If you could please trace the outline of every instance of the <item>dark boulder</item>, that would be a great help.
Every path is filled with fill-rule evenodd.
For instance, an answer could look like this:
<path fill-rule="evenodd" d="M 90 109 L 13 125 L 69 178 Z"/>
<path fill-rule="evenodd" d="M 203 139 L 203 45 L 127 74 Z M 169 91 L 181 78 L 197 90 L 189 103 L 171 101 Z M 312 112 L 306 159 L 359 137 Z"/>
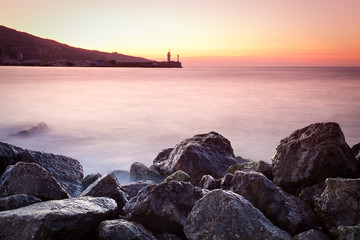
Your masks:
<path fill-rule="evenodd" d="M 157 184 L 153 181 L 147 180 L 141 180 L 143 181 L 139 181 L 124 185 L 122 185 L 123 188 L 128 195 L 129 197 L 129 199 L 137 195 L 140 190 L 145 187 L 150 185 L 154 185 Z"/>
<path fill-rule="evenodd" d="M 208 175 L 204 175 L 201 179 L 199 183 L 199 186 L 204 189 L 212 190 L 215 189 L 220 189 L 221 179 L 214 179 L 212 176 Z"/>
<path fill-rule="evenodd" d="M 323 224 L 332 235 L 336 237 L 337 228 L 341 226 L 349 226 L 356 225 L 360 224 L 360 210 L 359 206 L 360 200 L 360 179 L 350 179 L 334 178 L 330 178 L 325 181 L 326 187 L 322 193 L 315 197 L 315 210 Z"/>
<path fill-rule="evenodd" d="M 140 240 L 157 240 L 152 234 L 152 233 L 147 230 L 140 224 L 132 222 L 122 219 L 118 219 L 114 220 L 108 220 L 101 222 L 99 226 L 98 225 L 99 240 L 135 240 L 133 239 Z"/>
<path fill-rule="evenodd" d="M 166 148 L 168 149 L 163 149 L 156 157 L 153 162 L 161 162 L 166 161 L 169 157 L 174 148 Z"/>
<path fill-rule="evenodd" d="M 106 197 L 107 197 L 111 198 L 115 200 L 118 206 L 119 212 L 119 214 L 123 214 L 122 208 L 126 203 L 128 200 L 128 196 L 125 191 L 120 185 L 116 177 L 115 177 L 114 173 L 109 173 L 100 178 L 93 183 L 86 189 L 82 192 L 80 196 Z"/>
<path fill-rule="evenodd" d="M 313 209 L 315 209 L 315 205 L 314 204 L 315 198 L 319 196 L 324 190 L 326 186 L 325 183 L 326 182 L 320 182 L 319 184 L 313 185 L 313 186 L 302 189 L 299 195 L 300 198 L 305 202 Z"/>
<path fill-rule="evenodd" d="M 337 239 L 340 240 L 359 240 L 360 238 L 360 225 L 356 225 L 352 226 L 341 226 L 337 228 Z"/>
<path fill-rule="evenodd" d="M 355 156 L 358 161 L 360 161 L 360 143 L 359 143 L 355 145 L 351 148 L 351 149 Z"/>
<path fill-rule="evenodd" d="M 329 240 L 328 236 L 327 236 L 319 230 L 312 229 L 307 231 L 306 231 L 296 235 L 295 237 L 294 235 L 294 240 Z"/>
<path fill-rule="evenodd" d="M 37 202 L 41 202 L 41 199 L 37 197 L 26 194 L 16 194 L 18 195 L 13 195 L 8 197 L 0 198 L 0 211 L 3 211 L 15 209 L 27 206 L 33 204 Z"/>
<path fill-rule="evenodd" d="M 35 163 L 30 163 L 18 162 L 17 164 L 9 166 L 5 172 L 0 179 L 0 197 L 5 197 L 17 194 L 27 194 L 35 196 L 40 198 L 43 200 L 60 199 L 69 198 L 70 196 L 66 191 L 50 173 L 39 165 Z"/>
<path fill-rule="evenodd" d="M 330 177 L 347 177 L 351 178 L 360 176 L 359 168 L 352 152 L 346 142 L 342 131 L 337 123 L 316 123 L 296 131 L 286 138 L 280 141 L 276 149 L 276 152 L 272 159 L 273 165 L 274 183 L 290 193 L 299 194 L 302 189 L 316 184 Z"/>
<path fill-rule="evenodd" d="M 164 232 L 166 233 L 157 234 L 156 236 L 157 240 L 181 240 L 181 238 L 176 235 L 169 233 Z"/>
<path fill-rule="evenodd" d="M 233 184 L 232 179 L 233 181 L 234 175 L 235 174 L 226 174 L 221 180 L 220 187 L 221 189 L 226 190 L 230 190 L 232 188 Z"/>
<path fill-rule="evenodd" d="M 93 173 L 88 175 L 82 180 L 82 184 L 84 190 L 85 189 L 98 179 L 102 176 L 101 174 L 97 173 Z"/>
<path fill-rule="evenodd" d="M 230 191 L 218 190 L 213 190 L 196 202 L 192 210 L 188 216 L 184 230 L 186 236 L 188 240 L 208 239 L 231 240 L 235 239 L 239 240 L 275 239 L 280 240 L 285 239 L 289 240 L 292 239 L 289 234 L 273 225 L 266 217 L 247 200 L 242 196 Z"/>
<path fill-rule="evenodd" d="M 81 165 L 77 160 L 67 157 L 60 155 L 56 155 L 48 153 L 23 149 L 9 144 L 0 142 L 0 176 L 5 171 L 7 166 L 16 164 L 18 162 L 24 162 L 29 163 L 33 162 L 38 164 L 45 169 L 51 173 L 54 177 L 66 190 L 71 196 L 77 196 L 81 193 L 82 189 L 81 181 L 83 178 L 83 169 Z"/>
<path fill-rule="evenodd" d="M 241 164 L 237 164 L 230 166 L 226 173 L 229 173 L 234 174 L 236 170 L 247 171 L 254 171 L 259 172 L 263 174 L 270 180 L 274 179 L 273 178 L 273 173 L 272 175 L 273 168 L 271 163 L 268 163 L 264 161 L 258 161 L 254 162 L 248 162 Z"/>
<path fill-rule="evenodd" d="M 18 132 L 9 136 L 13 137 L 29 137 L 40 134 L 47 132 L 49 129 L 49 128 L 46 123 L 42 122 L 41 122 L 37 124 L 25 129 Z"/>
<path fill-rule="evenodd" d="M 156 158 L 153 163 L 154 167 L 163 175 L 167 176 L 181 169 L 191 176 L 191 182 L 197 184 L 203 175 L 210 175 L 216 178 L 222 177 L 230 166 L 237 163 L 230 142 L 226 138 L 215 132 L 209 132 L 211 133 L 195 135 L 194 137 L 186 139 L 179 143 L 175 147 L 170 153 L 167 158 Z"/>
<path fill-rule="evenodd" d="M 181 170 L 179 170 L 166 177 L 164 181 L 165 182 L 173 181 L 177 181 L 188 182 L 190 180 L 190 176 L 185 172 Z"/>
<path fill-rule="evenodd" d="M 183 232 L 183 228 L 188 214 L 197 200 L 203 196 L 201 189 L 194 186 L 186 182 L 182 182 L 170 181 L 172 182 L 167 182 L 157 185 L 153 185 L 143 188 L 136 197 L 130 199 L 123 209 L 127 218 L 131 221 L 138 222 L 151 231 L 156 234 L 159 234 L 165 232 L 172 233 L 182 237 L 184 236 Z"/>
<path fill-rule="evenodd" d="M 153 169 L 148 168 L 147 166 L 141 163 L 137 162 L 136 162 L 132 164 L 130 168 L 130 177 L 131 181 L 150 180 L 158 183 L 162 181 L 164 178 L 160 173 Z"/>
<path fill-rule="evenodd" d="M 230 186 L 230 190 L 241 195 L 251 202 L 253 206 L 257 208 L 270 220 L 278 227 L 286 231 L 292 235 L 294 235 L 318 226 L 319 222 L 315 214 L 309 206 L 299 198 L 289 194 L 277 187 L 267 178 L 263 174 L 253 171 L 236 171 L 236 172 L 231 181 Z"/>
<path fill-rule="evenodd" d="M 14 240 L 25 239 L 43 240 L 48 239 L 89 240 L 96 240 L 96 228 L 100 222 L 113 217 L 117 209 L 117 205 L 113 199 L 106 198 L 80 197 L 61 200 L 54 200 L 45 202 L 41 202 L 25 207 L 13 210 L 0 212 L 0 239 Z"/>

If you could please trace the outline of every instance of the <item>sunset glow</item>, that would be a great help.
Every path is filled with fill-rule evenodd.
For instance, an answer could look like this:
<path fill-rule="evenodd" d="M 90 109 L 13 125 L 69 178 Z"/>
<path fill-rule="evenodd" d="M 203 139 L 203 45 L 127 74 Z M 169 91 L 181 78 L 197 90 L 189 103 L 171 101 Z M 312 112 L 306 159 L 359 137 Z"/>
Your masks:
<path fill-rule="evenodd" d="M 76 47 L 111 52 L 115 52 L 157 60 L 164 60 L 168 49 L 172 50 L 173 56 L 179 54 L 184 66 L 199 65 L 277 65 L 327 65 L 338 66 L 343 65 L 356 66 L 360 65 L 360 0 L 330 0 L 296 1 L 281 0 L 271 1 L 266 0 L 250 1 L 227 0 L 221 1 L 190 0 L 177 1 L 159 0 L 153 1 L 113 0 L 101 1 L 83 0 L 71 1 L 67 0 L 59 1 L 36 0 L 19 2 L 0 0 L 0 24 L 41 37 L 52 39 Z"/>

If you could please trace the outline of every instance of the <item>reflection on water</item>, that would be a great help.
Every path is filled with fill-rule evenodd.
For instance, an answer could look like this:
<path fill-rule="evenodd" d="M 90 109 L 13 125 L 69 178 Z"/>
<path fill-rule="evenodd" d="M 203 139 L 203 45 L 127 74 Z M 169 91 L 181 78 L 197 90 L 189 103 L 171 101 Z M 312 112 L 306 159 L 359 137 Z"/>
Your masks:
<path fill-rule="evenodd" d="M 0 67 L 0 97 L 1 103 L 0 140 L 23 147 L 60 154 L 76 158 L 83 164 L 85 173 L 96 172 L 105 173 L 114 169 L 128 170 L 132 162 L 137 161 L 149 165 L 161 149 L 171 147 L 182 140 L 195 134 L 216 131 L 230 140 L 236 154 L 250 159 L 270 161 L 278 142 L 295 130 L 315 122 L 335 121 L 341 125 L 348 143 L 351 146 L 360 141 L 359 121 L 360 117 L 360 68 L 193 68 L 171 69 L 99 68 L 43 68 L 21 67 Z M 7 136 L 43 121 L 50 127 L 48 132 L 28 138 L 12 138 Z"/>

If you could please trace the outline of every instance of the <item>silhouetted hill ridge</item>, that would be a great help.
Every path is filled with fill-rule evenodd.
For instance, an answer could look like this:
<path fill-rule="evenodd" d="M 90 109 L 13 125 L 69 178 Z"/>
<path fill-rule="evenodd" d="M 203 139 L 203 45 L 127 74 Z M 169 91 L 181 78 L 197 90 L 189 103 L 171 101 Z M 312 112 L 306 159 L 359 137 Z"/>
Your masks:
<path fill-rule="evenodd" d="M 19 60 L 20 58 L 24 61 L 35 60 L 49 61 L 66 60 L 74 61 L 75 60 L 86 61 L 107 60 L 115 60 L 118 62 L 146 62 L 150 60 L 144 58 L 131 56 L 115 53 L 110 53 L 73 47 L 53 40 L 41 38 L 27 33 L 8 28 L 4 26 L 0 26 L 0 64 L 10 60 Z"/>

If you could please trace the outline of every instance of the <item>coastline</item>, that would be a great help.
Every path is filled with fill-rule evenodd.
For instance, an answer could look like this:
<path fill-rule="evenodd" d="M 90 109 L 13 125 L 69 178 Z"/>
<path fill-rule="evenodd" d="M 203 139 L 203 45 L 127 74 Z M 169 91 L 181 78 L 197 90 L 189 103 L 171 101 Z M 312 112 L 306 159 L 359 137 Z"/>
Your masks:
<path fill-rule="evenodd" d="M 215 132 L 199 134 L 184 140 L 173 148 L 165 149 L 154 159 L 152 166 L 148 167 L 140 163 L 135 163 L 130 167 L 129 176 L 133 182 L 129 184 L 121 185 L 118 180 L 119 175 L 124 176 L 126 172 L 112 171 L 105 175 L 93 174 L 83 177 L 83 170 L 80 162 L 68 157 L 24 149 L 1 142 L 1 150 L 0 207 L 0 238 L 12 239 L 33 236 L 40 236 L 51 239 L 60 234 L 65 234 L 66 239 L 105 239 L 117 235 L 127 239 L 147 235 L 146 239 L 199 239 L 205 236 L 214 236 L 218 239 L 266 239 L 271 236 L 277 239 L 308 239 L 312 236 L 318 239 L 344 239 L 354 233 L 359 235 L 358 214 L 354 209 L 351 201 L 359 201 L 358 196 L 350 193 L 357 193 L 360 180 L 360 145 L 348 146 L 339 125 L 335 123 L 316 123 L 297 130 L 280 141 L 271 163 L 246 161 L 240 158 L 235 158 L 231 144 L 227 139 Z M 80 221 L 78 217 L 88 215 L 92 222 Z M 64 209 L 61 211 L 48 211 L 45 209 Z M 137 232 L 128 233 L 136 225 Z M 64 222 L 64 211 L 69 221 Z M 85 205 L 90 206 L 84 210 L 81 206 Z M 210 218 L 215 221 L 203 221 Z M 219 214 L 220 209 L 227 209 Z M 233 237 L 241 233 L 240 237 Z"/>
<path fill-rule="evenodd" d="M 47 62 L 38 60 L 40 61 L 18 62 L 2 64 L 0 66 L 25 66 L 34 67 L 38 66 L 45 67 L 117 67 L 122 68 L 120 67 L 135 68 L 182 68 L 181 62 L 173 62 L 175 61 L 165 62 L 152 61 L 144 62 L 116 62 L 115 60 L 109 61 L 103 61 L 101 60 L 93 62 L 87 62 L 67 61 L 60 63 Z"/>

